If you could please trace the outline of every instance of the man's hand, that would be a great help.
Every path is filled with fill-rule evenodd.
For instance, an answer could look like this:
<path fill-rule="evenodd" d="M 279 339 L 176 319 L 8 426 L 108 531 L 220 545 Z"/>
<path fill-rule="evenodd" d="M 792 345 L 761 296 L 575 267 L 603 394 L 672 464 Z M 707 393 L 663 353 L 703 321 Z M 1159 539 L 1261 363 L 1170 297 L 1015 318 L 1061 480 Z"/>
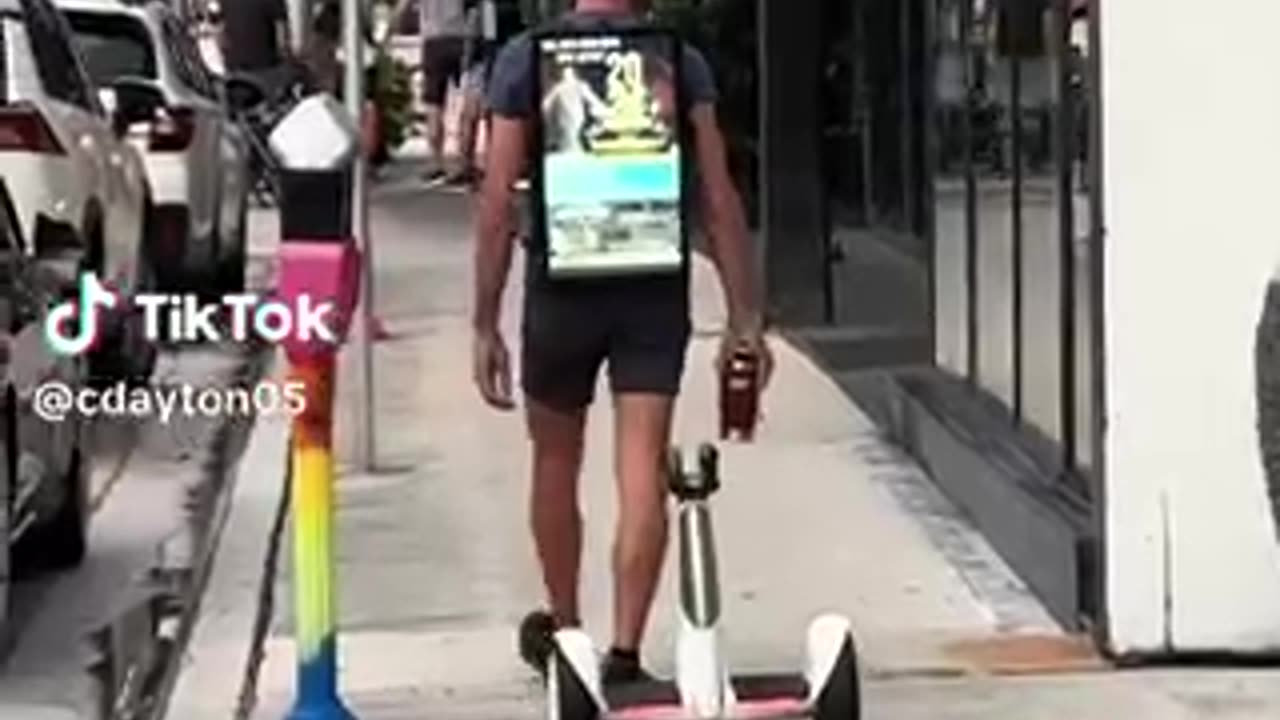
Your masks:
<path fill-rule="evenodd" d="M 499 410 L 508 411 L 515 408 L 510 357 L 500 331 L 477 331 L 473 340 L 473 379 L 481 395 L 487 404 Z"/>
<path fill-rule="evenodd" d="M 774 368 L 774 359 L 768 343 L 763 333 L 757 330 L 741 331 L 726 329 L 722 336 L 721 343 L 716 356 L 716 370 L 719 376 L 723 376 L 735 352 L 741 349 L 750 353 L 755 357 L 757 365 L 757 387 L 762 393 L 767 386 L 772 376 Z"/>

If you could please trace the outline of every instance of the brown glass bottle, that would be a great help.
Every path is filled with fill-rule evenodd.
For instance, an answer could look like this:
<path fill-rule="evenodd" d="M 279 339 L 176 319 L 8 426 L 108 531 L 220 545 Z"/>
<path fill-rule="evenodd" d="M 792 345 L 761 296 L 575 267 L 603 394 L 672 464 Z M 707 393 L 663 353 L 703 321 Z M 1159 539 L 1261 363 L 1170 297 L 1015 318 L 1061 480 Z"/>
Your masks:
<path fill-rule="evenodd" d="M 739 346 L 722 369 L 720 381 L 720 438 L 748 442 L 752 441 L 759 414 L 759 382 L 758 359 L 750 349 Z"/>

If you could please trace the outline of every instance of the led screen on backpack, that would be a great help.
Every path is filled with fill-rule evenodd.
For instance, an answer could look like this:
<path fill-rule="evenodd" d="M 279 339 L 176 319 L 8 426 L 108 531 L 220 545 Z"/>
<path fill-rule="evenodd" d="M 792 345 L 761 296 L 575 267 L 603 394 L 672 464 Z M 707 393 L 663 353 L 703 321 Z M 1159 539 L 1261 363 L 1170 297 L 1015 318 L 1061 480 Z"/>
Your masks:
<path fill-rule="evenodd" d="M 541 193 L 548 271 L 553 277 L 622 275 L 679 272 L 686 262 L 682 208 L 683 204 L 682 160 L 679 133 L 678 67 L 675 61 L 678 43 L 672 36 L 655 32 L 563 35 L 539 38 L 537 46 L 540 108 Z"/>

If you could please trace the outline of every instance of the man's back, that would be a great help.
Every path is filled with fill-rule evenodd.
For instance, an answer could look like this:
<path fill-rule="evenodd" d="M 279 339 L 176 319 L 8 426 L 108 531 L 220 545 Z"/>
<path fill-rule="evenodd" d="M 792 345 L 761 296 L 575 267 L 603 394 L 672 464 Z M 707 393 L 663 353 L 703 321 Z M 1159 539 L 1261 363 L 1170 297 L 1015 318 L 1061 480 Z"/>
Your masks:
<path fill-rule="evenodd" d="M 542 98 L 537 97 L 537 79 L 533 74 L 534 37 L 541 31 L 561 29 L 570 30 L 632 30 L 654 26 L 651 22 L 639 16 L 585 12 L 567 12 L 517 35 L 501 51 L 496 62 L 487 97 L 489 107 L 496 115 L 530 121 L 542 113 Z M 690 105 L 714 103 L 717 97 L 714 77 L 703 55 L 689 44 L 681 44 L 681 76 L 684 99 Z M 532 290 L 553 291 L 558 285 L 549 281 L 542 269 L 549 241 L 541 224 L 535 223 L 528 244 L 526 280 Z M 687 280 L 685 276 L 640 276 L 612 282 L 627 293 L 637 289 L 654 292 L 658 295 L 673 294 L 682 304 L 687 302 Z M 576 147 L 577 125 L 586 119 L 585 103 L 604 105 L 583 93 L 574 92 L 560 101 L 561 118 L 568 127 L 557 128 L 568 147 Z M 528 144 L 526 164 L 540 163 L 543 149 Z M 685 124 L 682 118 L 675 129 L 688 141 Z"/>
<path fill-rule="evenodd" d="M 226 67 L 231 70 L 262 70 L 279 66 L 283 60 L 283 53 L 279 43 L 278 28 L 287 16 L 283 0 L 225 0 L 223 7 L 223 53 Z"/>

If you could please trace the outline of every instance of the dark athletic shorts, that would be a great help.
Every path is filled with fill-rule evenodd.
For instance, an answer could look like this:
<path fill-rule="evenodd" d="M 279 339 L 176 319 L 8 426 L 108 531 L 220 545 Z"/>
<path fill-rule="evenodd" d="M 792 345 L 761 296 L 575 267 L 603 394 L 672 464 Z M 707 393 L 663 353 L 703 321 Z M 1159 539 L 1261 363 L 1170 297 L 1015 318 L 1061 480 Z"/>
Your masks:
<path fill-rule="evenodd" d="M 686 290 L 665 284 L 657 287 L 646 286 L 549 288 L 526 287 L 522 331 L 521 364 L 521 386 L 528 397 L 555 410 L 574 412 L 591 404 L 600 368 L 607 363 L 613 393 L 646 393 L 675 396 L 680 389 L 691 328 Z"/>
<path fill-rule="evenodd" d="M 426 105 L 443 106 L 446 98 L 449 84 L 457 81 L 460 77 L 466 41 L 461 37 L 432 37 L 424 40 L 422 45 L 423 101 Z"/>

